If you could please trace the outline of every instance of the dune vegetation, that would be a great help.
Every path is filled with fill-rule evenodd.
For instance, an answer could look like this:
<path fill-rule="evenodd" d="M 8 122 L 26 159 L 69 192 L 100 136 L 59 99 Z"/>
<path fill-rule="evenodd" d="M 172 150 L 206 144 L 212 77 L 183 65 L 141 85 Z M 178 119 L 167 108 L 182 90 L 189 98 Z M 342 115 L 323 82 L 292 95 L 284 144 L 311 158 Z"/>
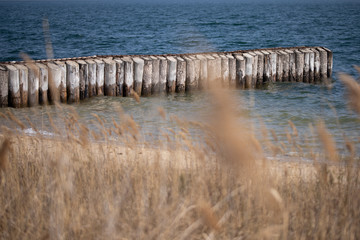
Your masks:
<path fill-rule="evenodd" d="M 64 116 L 66 131 L 60 130 L 53 126 L 53 131 L 57 137 L 48 138 L 35 129 L 36 135 L 25 135 L 21 129 L 30 123 L 23 123 L 9 112 L 0 116 L 14 122 L 14 128 L 2 127 L 0 141 L 0 239 L 360 239 L 360 190 L 359 156 L 354 142 L 346 142 L 348 153 L 344 155 L 338 153 L 336 146 L 324 123 L 320 122 L 315 126 L 318 141 L 322 143 L 321 154 L 313 158 L 311 162 L 268 160 L 263 151 L 283 152 L 295 145 L 296 127 L 290 123 L 291 130 L 287 142 L 276 144 L 273 140 L 277 136 L 273 131 L 264 129 L 261 139 L 251 129 L 241 124 L 242 115 L 235 111 L 226 92 L 215 92 L 212 118 L 202 122 L 194 122 L 175 118 L 180 130 L 164 136 L 156 148 L 139 141 L 139 126 L 132 119 L 120 110 L 121 119 L 107 119 L 97 116 L 98 129 L 94 130 L 78 121 L 77 113 L 71 110 L 71 106 L 57 106 L 59 112 L 66 108 L 72 112 Z M 350 106 L 360 114 L 360 85 L 351 77 L 343 73 L 340 77 L 348 90 Z M 203 133 L 203 141 L 194 141 L 188 129 L 194 125 Z M 164 118 L 170 118 L 162 108 L 158 113 Z M 112 127 L 105 127 L 104 122 L 113 122 Z"/>

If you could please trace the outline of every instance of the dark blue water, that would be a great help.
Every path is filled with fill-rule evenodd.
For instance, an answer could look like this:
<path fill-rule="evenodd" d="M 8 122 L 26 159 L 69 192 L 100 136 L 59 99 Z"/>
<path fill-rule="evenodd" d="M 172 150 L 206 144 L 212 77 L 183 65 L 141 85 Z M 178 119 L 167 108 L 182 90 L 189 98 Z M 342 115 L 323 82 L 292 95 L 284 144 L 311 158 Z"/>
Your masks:
<path fill-rule="evenodd" d="M 268 1 L 257 3 L 221 3 L 222 1 L 210 3 L 127 3 L 115 1 L 60 1 L 18 2 L 14 1 L 0 2 L 0 61 L 11 60 L 19 60 L 19 52 L 25 52 L 35 59 L 46 58 L 42 25 L 42 18 L 47 17 L 50 23 L 50 30 L 55 56 L 59 58 L 66 57 L 112 54 L 153 54 L 199 52 L 204 51 L 227 51 L 243 49 L 308 45 L 319 45 L 327 47 L 334 51 L 335 60 L 334 65 L 335 71 L 348 70 L 352 64 L 358 63 L 360 58 L 360 3 L 308 3 L 272 3 Z"/>
<path fill-rule="evenodd" d="M 315 124 L 319 118 L 324 119 L 339 144 L 344 144 L 344 135 L 354 140 L 359 139 L 360 127 L 359 118 L 347 108 L 344 89 L 336 74 L 342 71 L 358 76 L 352 66 L 360 63 L 360 3 L 331 2 L 327 1 L 312 3 L 278 2 L 266 1 L 253 3 L 245 2 L 219 2 L 151 3 L 125 3 L 121 1 L 56 1 L 24 2 L 8 1 L 0 3 L 0 61 L 20 60 L 19 53 L 25 52 L 35 59 L 46 58 L 42 22 L 43 18 L 49 18 L 51 39 L 56 58 L 114 54 L 155 54 L 218 51 L 228 51 L 244 49 L 309 45 L 325 46 L 334 52 L 334 76 L 331 88 L 321 85 L 291 84 L 276 84 L 264 90 L 234 92 L 237 101 L 249 111 L 249 115 L 258 122 L 262 119 L 268 128 L 281 132 L 288 126 L 288 120 L 293 121 L 303 136 L 309 132 L 309 124 Z M 158 106 L 164 107 L 168 112 L 184 116 L 191 116 L 205 105 L 203 96 L 170 96 L 164 99 L 152 98 L 143 99 L 140 106 L 130 99 L 114 98 L 95 98 L 76 106 L 84 119 L 90 119 L 89 112 L 105 116 L 113 114 L 111 102 L 119 102 L 142 125 L 145 132 L 160 128 L 162 124 L 156 110 Z M 13 110 L 19 117 L 29 115 L 29 110 Z M 35 122 L 37 116 L 33 114 Z"/>

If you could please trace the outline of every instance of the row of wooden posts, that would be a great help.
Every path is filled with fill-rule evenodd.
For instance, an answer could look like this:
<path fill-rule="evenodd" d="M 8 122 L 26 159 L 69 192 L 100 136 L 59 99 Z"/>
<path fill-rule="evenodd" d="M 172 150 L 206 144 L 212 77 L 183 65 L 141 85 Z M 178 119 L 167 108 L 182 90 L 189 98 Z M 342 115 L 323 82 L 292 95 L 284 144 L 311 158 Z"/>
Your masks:
<path fill-rule="evenodd" d="M 88 57 L 17 62 L 6 62 L 0 63 L 0 107 L 25 107 L 51 103 L 58 101 L 70 103 L 96 96 L 131 96 L 134 92 L 140 96 L 147 96 L 164 93 L 183 92 L 206 89 L 215 83 L 220 87 L 228 87 L 244 89 L 249 88 L 254 88 L 273 82 L 297 82 L 316 83 L 331 77 L 333 61 L 332 51 L 323 47 L 294 47 L 290 48 L 277 48 L 215 53 L 176 54 L 172 55 L 97 56 Z"/>

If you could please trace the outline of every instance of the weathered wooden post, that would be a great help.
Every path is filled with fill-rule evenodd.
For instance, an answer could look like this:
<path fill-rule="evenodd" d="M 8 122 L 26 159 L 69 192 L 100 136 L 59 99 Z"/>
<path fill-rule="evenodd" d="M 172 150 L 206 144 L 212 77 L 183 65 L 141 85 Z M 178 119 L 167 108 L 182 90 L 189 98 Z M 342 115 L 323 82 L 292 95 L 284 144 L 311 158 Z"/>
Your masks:
<path fill-rule="evenodd" d="M 244 53 L 243 56 L 245 59 L 245 88 L 252 88 L 252 78 L 253 66 L 254 58 L 251 54 L 247 53 Z"/>
<path fill-rule="evenodd" d="M 321 80 L 323 80 L 327 79 L 327 54 L 326 50 L 322 49 L 324 48 L 318 47 L 317 50 L 319 51 L 320 57 L 320 74 Z"/>
<path fill-rule="evenodd" d="M 21 107 L 27 107 L 28 105 L 28 70 L 25 66 L 20 64 L 15 64 L 17 65 L 13 65 L 18 69 L 19 73 L 19 82 L 21 101 Z"/>
<path fill-rule="evenodd" d="M 192 90 L 197 90 L 199 89 L 199 85 L 201 70 L 201 62 L 198 58 L 197 59 L 195 55 L 191 55 L 190 57 L 193 61 L 194 62 L 195 74 L 195 80 Z"/>
<path fill-rule="evenodd" d="M 116 96 L 116 62 L 110 59 L 104 59 L 104 65 L 105 63 L 104 71 L 104 75 L 105 91 L 105 95 L 108 96 Z"/>
<path fill-rule="evenodd" d="M 12 106 L 16 107 L 33 106 L 48 103 L 48 97 L 51 102 L 60 101 L 65 102 L 76 102 L 89 96 L 99 95 L 120 96 L 129 96 L 133 88 L 138 95 L 147 96 L 161 92 L 182 92 L 198 89 L 204 89 L 211 85 L 227 87 L 235 85 L 240 88 L 253 88 L 267 82 L 276 82 L 290 81 L 307 82 L 314 83 L 331 77 L 333 64 L 333 53 L 325 47 L 299 47 L 286 49 L 282 48 L 243 51 L 223 53 L 214 53 L 190 55 L 189 54 L 170 56 L 120 56 L 116 58 L 111 57 L 96 59 L 75 58 L 55 60 L 51 62 L 44 60 L 30 62 L 23 65 L 17 62 L 0 64 L 0 78 L 1 82 L 0 99 L 0 106 Z"/>
<path fill-rule="evenodd" d="M 88 67 L 88 78 L 87 76 L 88 82 L 88 96 L 91 97 L 92 97 L 97 95 L 96 91 L 96 78 L 97 80 L 96 73 L 97 66 L 96 62 L 91 59 L 86 59 L 85 62 L 87 63 Z"/>
<path fill-rule="evenodd" d="M 255 71 L 256 69 L 256 86 L 259 87 L 263 84 L 264 65 L 264 54 L 262 52 L 258 51 L 254 51 L 253 53 L 257 56 L 257 65 Z"/>
<path fill-rule="evenodd" d="M 215 61 L 215 68 L 214 70 L 215 74 L 215 78 L 214 78 L 216 86 L 221 86 L 222 82 L 222 62 L 221 58 L 218 53 L 217 55 L 216 53 L 211 55 L 214 57 Z"/>
<path fill-rule="evenodd" d="M 252 56 L 253 56 L 252 74 L 251 87 L 251 88 L 255 88 L 257 84 L 257 75 L 258 71 L 257 73 L 258 67 L 258 56 L 255 52 L 249 51 L 251 52 L 247 52 Z"/>
<path fill-rule="evenodd" d="M 324 48 L 327 52 L 327 57 L 328 55 L 327 61 L 328 65 L 326 66 L 328 66 L 327 70 L 327 74 L 328 78 L 331 78 L 332 77 L 333 61 L 333 53 L 330 49 Z"/>
<path fill-rule="evenodd" d="M 205 55 L 205 56 L 207 59 L 207 64 L 208 82 L 208 86 L 213 89 L 217 76 L 216 61 L 214 57 L 210 55 Z"/>
<path fill-rule="evenodd" d="M 79 102 L 80 98 L 79 81 L 79 65 L 74 61 L 66 61 L 66 71 L 67 69 L 66 81 L 68 101 L 68 103 Z"/>
<path fill-rule="evenodd" d="M 196 55 L 196 58 L 200 60 L 200 75 L 199 79 L 198 88 L 201 90 L 207 89 L 208 87 L 208 73 L 207 62 L 207 58 L 203 55 Z"/>
<path fill-rule="evenodd" d="M 227 59 L 228 57 L 229 73 L 229 87 L 231 88 L 235 88 L 236 86 L 236 59 L 230 54 L 226 54 Z"/>
<path fill-rule="evenodd" d="M 246 71 L 245 59 L 242 55 L 238 54 L 235 54 L 234 56 L 236 60 L 236 74 L 237 78 L 236 83 L 237 81 L 237 87 L 241 89 L 244 89 L 245 87 L 245 69 Z"/>
<path fill-rule="evenodd" d="M 327 52 L 327 77 L 330 78 L 331 78 L 332 74 L 333 62 L 333 54 L 331 50 L 325 47 L 322 48 Z"/>
<path fill-rule="evenodd" d="M 276 51 L 277 55 L 277 59 L 276 74 L 276 81 L 278 82 L 282 82 L 283 80 L 283 68 L 284 68 L 283 64 L 283 60 L 284 56 L 283 57 L 282 51 Z"/>
<path fill-rule="evenodd" d="M 303 82 L 304 64 L 304 53 L 298 50 L 295 50 L 295 54 L 296 58 L 295 60 L 296 70 L 296 82 Z"/>
<path fill-rule="evenodd" d="M 300 49 L 300 50 L 304 55 L 304 63 L 303 78 L 303 82 L 308 83 L 310 82 L 310 51 L 307 49 Z"/>
<path fill-rule="evenodd" d="M 152 73 L 151 90 L 151 94 L 155 95 L 159 93 L 160 91 L 160 60 L 158 57 L 152 56 L 151 55 L 152 63 Z"/>
<path fill-rule="evenodd" d="M 289 55 L 285 50 L 281 50 L 279 51 L 282 56 L 282 70 L 283 68 L 282 77 L 282 82 L 287 82 L 289 81 L 289 77 L 290 61 Z"/>
<path fill-rule="evenodd" d="M 133 90 L 134 80 L 134 64 L 133 60 L 129 57 L 126 57 L 122 59 L 124 62 L 124 71 L 125 69 L 124 76 L 124 96 L 131 96 L 131 91 Z"/>
<path fill-rule="evenodd" d="M 309 53 L 309 81 L 310 83 L 314 83 L 314 78 L 315 62 L 315 54 L 310 48 L 308 49 Z"/>
<path fill-rule="evenodd" d="M 48 104 L 48 69 L 46 65 L 39 63 L 36 64 L 39 69 L 39 103 L 44 105 Z"/>
<path fill-rule="evenodd" d="M 170 56 L 168 57 L 167 58 L 168 63 L 167 78 L 167 91 L 168 93 L 172 93 L 175 92 L 176 85 L 177 69 L 177 61 L 174 57 Z"/>
<path fill-rule="evenodd" d="M 253 57 L 252 74 L 251 88 L 255 88 L 257 84 L 257 77 L 258 61 L 258 55 L 252 51 L 247 52 Z"/>
<path fill-rule="evenodd" d="M 9 88 L 8 83 L 9 73 L 5 65 L 0 65 L 0 107 L 8 107 L 8 90 Z"/>
<path fill-rule="evenodd" d="M 176 92 L 179 93 L 183 93 L 185 92 L 186 74 L 186 63 L 184 59 L 180 57 L 176 57 L 177 61 L 177 65 L 176 80 Z"/>
<path fill-rule="evenodd" d="M 272 82 L 276 82 L 276 77 L 277 61 L 277 53 L 274 51 L 269 51 L 270 55 L 270 63 L 269 61 L 270 65 L 271 79 Z"/>
<path fill-rule="evenodd" d="M 79 82 L 80 100 L 84 99 L 89 97 L 89 78 L 88 80 L 89 72 L 89 68 L 88 63 L 83 60 L 79 60 L 75 61 L 79 64 Z"/>
<path fill-rule="evenodd" d="M 12 107 L 19 108 L 21 105 L 20 91 L 19 84 L 19 72 L 17 68 L 12 65 L 6 65 L 8 72 L 8 84 L 9 88 L 8 89 L 9 93 L 8 97 L 9 102 L 9 106 Z"/>
<path fill-rule="evenodd" d="M 320 55 L 319 51 L 315 48 L 311 48 L 311 51 L 315 52 L 314 53 L 314 82 L 316 83 L 320 82 Z"/>
<path fill-rule="evenodd" d="M 103 96 L 104 94 L 104 76 L 105 78 L 104 71 L 105 65 L 103 61 L 99 59 L 95 59 L 96 67 L 96 92 L 97 96 Z"/>
<path fill-rule="evenodd" d="M 167 84 L 168 66 L 168 60 L 164 57 L 160 56 L 162 57 L 159 57 L 160 61 L 159 70 L 159 85 L 160 83 L 159 89 L 160 93 L 166 93 L 167 89 Z"/>
<path fill-rule="evenodd" d="M 30 107 L 35 106 L 39 104 L 39 68 L 34 64 L 36 63 L 28 63 L 30 64 L 26 64 L 26 66 L 28 69 L 28 79 L 29 97 L 28 101 Z"/>
<path fill-rule="evenodd" d="M 221 61 L 221 82 L 222 87 L 227 88 L 229 88 L 230 83 L 230 79 L 229 62 L 229 58 L 224 54 L 219 54 Z"/>
<path fill-rule="evenodd" d="M 60 91 L 60 101 L 64 103 L 68 102 L 67 101 L 67 93 L 66 78 L 67 74 L 66 69 L 66 64 L 64 62 L 60 61 L 55 61 L 54 63 L 58 65 L 60 69 L 61 73 Z M 30 90 L 30 85 L 29 88 Z"/>
<path fill-rule="evenodd" d="M 269 83 L 271 80 L 271 67 L 270 56 L 270 52 L 269 52 L 265 50 L 261 50 L 262 55 L 263 53 L 264 59 L 264 64 L 263 79 L 263 83 Z"/>
<path fill-rule="evenodd" d="M 193 59 L 188 56 L 184 56 L 183 58 L 186 62 L 186 76 L 185 87 L 185 91 L 190 92 L 196 89 L 197 86 L 195 76 L 195 63 Z"/>
<path fill-rule="evenodd" d="M 59 66 L 51 62 L 47 63 L 47 64 L 49 76 L 49 89 L 50 93 L 49 95 L 49 99 L 51 103 L 59 102 L 60 100 L 60 94 L 61 74 L 61 70 Z"/>
<path fill-rule="evenodd" d="M 287 50 L 284 50 L 288 53 L 289 57 L 289 81 L 292 82 L 296 81 L 296 58 L 294 50 L 285 49 Z"/>
<path fill-rule="evenodd" d="M 124 94 L 124 90 L 125 72 L 125 66 L 124 61 L 123 61 L 120 59 L 114 59 L 114 60 L 116 64 L 116 96 L 123 96 Z"/>
<path fill-rule="evenodd" d="M 153 66 L 153 62 L 152 58 L 148 57 L 143 57 L 144 62 L 143 73 L 142 84 L 142 88 L 141 92 L 142 96 L 150 96 L 151 94 L 152 82 Z"/>
<path fill-rule="evenodd" d="M 134 63 L 134 82 L 133 89 L 134 87 L 134 92 L 136 92 L 138 96 L 141 96 L 142 87 L 144 64 L 144 60 L 138 57 L 134 57 L 133 59 Z"/>

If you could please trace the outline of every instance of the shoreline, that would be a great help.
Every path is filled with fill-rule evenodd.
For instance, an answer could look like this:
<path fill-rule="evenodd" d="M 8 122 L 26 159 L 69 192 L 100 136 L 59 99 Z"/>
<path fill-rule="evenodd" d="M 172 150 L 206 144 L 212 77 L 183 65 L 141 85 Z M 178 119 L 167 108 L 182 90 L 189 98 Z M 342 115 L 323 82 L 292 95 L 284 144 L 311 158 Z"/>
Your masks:
<path fill-rule="evenodd" d="M 14 134 L 8 137 L 12 150 L 20 152 L 24 149 L 30 151 L 28 162 L 36 159 L 35 155 L 53 156 L 58 152 L 50 152 L 54 149 L 59 148 L 64 150 L 68 147 L 79 156 L 79 160 L 86 162 L 90 153 L 93 158 L 96 154 L 105 156 L 103 160 L 116 161 L 120 164 L 133 164 L 132 160 L 137 160 L 139 164 L 150 164 L 161 163 L 163 167 L 174 167 L 181 170 L 195 170 L 205 162 L 207 165 L 216 167 L 216 164 L 220 164 L 216 158 L 216 156 L 212 156 L 208 154 L 205 156 L 198 152 L 194 151 L 187 151 L 178 146 L 180 148 L 167 148 L 163 145 L 156 148 L 151 147 L 144 144 L 136 145 L 124 144 L 126 145 L 115 144 L 111 141 L 97 142 L 90 142 L 86 140 L 82 144 L 78 139 L 58 138 L 49 138 L 41 135 L 37 136 L 18 135 Z M 265 157 L 255 161 L 256 167 L 265 168 L 269 169 L 270 173 L 281 176 L 288 174 L 294 177 L 310 180 L 313 179 L 319 169 L 317 169 L 325 164 L 328 170 L 340 177 L 339 173 L 347 167 L 338 163 L 324 162 L 317 162 L 309 160 L 305 161 L 299 160 L 297 156 L 291 156 L 291 159 L 285 160 L 281 157 Z M 5 136 L 0 133 L 0 143 L 4 142 Z"/>

